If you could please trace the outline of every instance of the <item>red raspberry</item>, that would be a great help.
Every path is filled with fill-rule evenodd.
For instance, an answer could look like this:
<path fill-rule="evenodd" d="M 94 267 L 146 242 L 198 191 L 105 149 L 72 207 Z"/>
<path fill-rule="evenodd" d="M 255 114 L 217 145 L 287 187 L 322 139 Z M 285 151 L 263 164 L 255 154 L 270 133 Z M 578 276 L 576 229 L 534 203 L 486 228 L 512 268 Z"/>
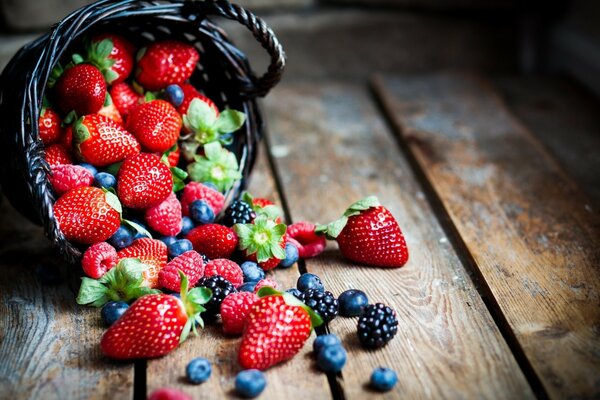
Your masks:
<path fill-rule="evenodd" d="M 231 260 L 225 259 L 214 259 L 207 263 L 206 268 L 204 272 L 204 276 L 208 276 L 219 275 L 223 276 L 226 280 L 230 281 L 236 288 L 243 283 L 243 273 L 239 265 Z"/>
<path fill-rule="evenodd" d="M 289 240 L 297 246 L 300 258 L 309 258 L 317 256 L 325 249 L 326 243 L 326 238 L 321 235 L 316 235 L 315 230 L 316 226 L 310 222 L 302 221 L 288 226 L 287 233 L 288 237 L 294 240 Z"/>
<path fill-rule="evenodd" d="M 51 174 L 48 178 L 53 187 L 55 193 L 59 196 L 67 192 L 72 189 L 87 186 L 91 186 L 94 180 L 93 174 L 85 168 L 77 165 L 67 164 L 59 164 L 51 167 Z"/>
<path fill-rule="evenodd" d="M 263 287 L 271 287 L 277 290 L 279 288 L 279 284 L 277 282 L 270 278 L 266 278 L 259 281 L 258 282 L 255 287 L 254 292 L 254 293 L 258 293 L 259 290 Z"/>
<path fill-rule="evenodd" d="M 46 147 L 45 152 L 45 159 L 51 167 L 52 166 L 62 164 L 72 164 L 72 158 L 69 149 L 65 145 L 61 143 L 57 143 Z"/>
<path fill-rule="evenodd" d="M 164 268 L 160 270 L 158 280 L 161 287 L 177 292 L 180 291 L 181 282 L 179 274 L 179 271 L 183 272 L 187 277 L 189 282 L 189 286 L 193 287 L 204 274 L 205 268 L 203 261 L 202 256 L 195 251 L 191 250 L 191 251 L 186 252 L 170 261 Z"/>
<path fill-rule="evenodd" d="M 238 237 L 232 229 L 222 225 L 216 224 L 207 224 L 196 227 L 187 234 L 186 238 L 191 241 L 194 249 L 198 252 L 205 255 L 210 259 L 229 258 L 238 246 Z"/>
<path fill-rule="evenodd" d="M 168 388 L 160 388 L 151 393 L 147 400 L 192 400 L 192 397 L 185 393 L 176 389 Z"/>
<path fill-rule="evenodd" d="M 243 331 L 246 318 L 250 312 L 253 304 L 258 300 L 258 296 L 256 294 L 249 292 L 239 292 L 228 295 L 222 302 L 220 311 L 222 320 L 224 333 L 232 335 L 240 335 Z"/>
<path fill-rule="evenodd" d="M 198 182 L 190 182 L 184 187 L 181 199 L 182 212 L 184 216 L 189 216 L 189 207 L 192 202 L 196 200 L 205 200 L 212 209 L 215 215 L 218 215 L 224 206 L 225 198 L 223 194 Z"/>
<path fill-rule="evenodd" d="M 165 236 L 175 236 L 182 230 L 182 218 L 181 205 L 175 194 L 172 191 L 167 198 L 157 205 L 146 210 L 145 215 L 145 220 L 152 229 Z"/>
<path fill-rule="evenodd" d="M 105 273 L 117 264 L 117 250 L 109 244 L 105 242 L 100 242 L 92 245 L 84 252 L 82 259 L 82 267 L 85 274 L 92 278 L 97 279 L 101 278 Z"/>

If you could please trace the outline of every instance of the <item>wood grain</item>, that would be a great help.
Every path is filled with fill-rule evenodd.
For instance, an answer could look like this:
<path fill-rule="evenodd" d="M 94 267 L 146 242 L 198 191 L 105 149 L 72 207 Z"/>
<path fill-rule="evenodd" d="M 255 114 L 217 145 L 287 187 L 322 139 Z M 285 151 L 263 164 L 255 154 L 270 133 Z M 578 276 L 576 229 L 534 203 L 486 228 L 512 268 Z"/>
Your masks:
<path fill-rule="evenodd" d="M 3 198 L 0 207 L 0 269 L 2 276 L 0 283 L 0 398 L 23 399 L 131 399 L 133 395 L 133 365 L 112 363 L 102 357 L 98 343 L 104 330 L 98 309 L 76 306 L 75 299 L 78 288 L 78 273 L 68 269 L 53 253 L 41 229 L 33 225 L 15 211 Z M 49 285 L 40 280 L 39 267 L 59 272 L 60 283 Z"/>
<path fill-rule="evenodd" d="M 307 269 L 321 276 L 327 288 L 336 295 L 349 288 L 360 288 L 366 291 L 371 301 L 389 304 L 397 311 L 400 325 L 398 336 L 380 351 L 365 351 L 359 345 L 356 336 L 356 319 L 336 318 L 328 328 L 340 336 L 350 355 L 340 380 L 346 399 L 382 398 L 529 398 L 533 395 L 518 366 L 428 204 L 423 193 L 377 111 L 365 88 L 355 85 L 321 85 L 306 83 L 278 87 L 265 101 L 272 139 L 271 149 L 294 221 L 304 220 L 326 222 L 338 217 L 350 203 L 370 194 L 376 194 L 396 217 L 404 231 L 411 254 L 408 264 L 400 269 L 383 269 L 354 265 L 342 260 L 334 244 L 318 258 L 306 261 Z M 387 366 L 396 370 L 400 379 L 397 388 L 385 395 L 372 393 L 367 386 L 370 372 L 377 366 Z"/>
<path fill-rule="evenodd" d="M 440 199 L 475 262 L 484 284 L 509 325 L 546 391 L 553 398 L 600 398 L 600 229 L 600 219 L 597 212 L 539 142 L 508 111 L 493 89 L 484 79 L 467 75 L 444 75 L 377 78 L 375 86 L 397 127 Z"/>
<path fill-rule="evenodd" d="M 198 337 L 190 337 L 182 346 L 163 358 L 149 361 L 147 371 L 148 394 L 161 387 L 175 387 L 192 395 L 194 399 L 211 399 L 229 397 L 235 397 L 233 389 L 236 374 L 241 370 L 237 361 L 237 355 L 240 339 L 224 336 L 219 323 L 203 330 Z M 326 377 L 315 370 L 310 357 L 312 337 L 300 353 L 292 360 L 266 371 L 267 386 L 260 399 L 321 399 L 330 397 L 330 391 Z M 249 190 L 254 196 L 269 198 L 280 204 L 273 177 L 268 166 L 264 151 L 261 151 L 257 164 L 253 172 Z M 205 357 L 212 362 L 212 375 L 209 381 L 197 386 L 189 384 L 185 378 L 185 368 L 188 362 L 195 357 Z M 288 269 L 277 269 L 267 275 L 276 280 L 284 289 L 294 286 L 299 275 L 298 268 L 295 266 Z"/>

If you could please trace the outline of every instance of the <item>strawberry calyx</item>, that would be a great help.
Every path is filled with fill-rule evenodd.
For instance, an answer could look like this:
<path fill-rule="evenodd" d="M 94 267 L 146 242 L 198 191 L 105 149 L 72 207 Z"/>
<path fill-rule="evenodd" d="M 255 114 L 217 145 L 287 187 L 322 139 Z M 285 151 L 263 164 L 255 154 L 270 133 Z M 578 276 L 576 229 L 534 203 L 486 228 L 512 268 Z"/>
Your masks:
<path fill-rule="evenodd" d="M 335 240 L 339 235 L 348 222 L 348 218 L 354 216 L 361 214 L 364 211 L 374 207 L 380 206 L 380 202 L 376 196 L 369 196 L 351 204 L 340 218 L 326 225 L 317 225 L 314 233 L 323 234 L 330 240 Z"/>
<path fill-rule="evenodd" d="M 271 296 L 282 296 L 286 304 L 292 306 L 296 306 L 300 307 L 305 310 L 308 314 L 310 318 L 311 322 L 311 330 L 322 325 L 324 322 L 320 315 L 313 310 L 300 300 L 290 293 L 277 291 L 277 290 L 269 286 L 264 286 L 256 293 L 259 298 Z"/>
<path fill-rule="evenodd" d="M 192 181 L 199 182 L 209 182 L 215 185 L 219 191 L 225 192 L 234 186 L 235 182 L 242 178 L 236 157 L 233 153 L 226 149 L 217 141 L 204 145 L 204 155 L 198 155 L 194 156 L 195 162 L 188 165 L 188 172 Z"/>
<path fill-rule="evenodd" d="M 220 113 L 212 106 L 198 98 L 194 98 L 191 102 L 188 108 L 187 113 L 183 115 L 183 124 L 188 131 L 192 132 L 191 139 L 196 142 L 202 145 L 216 141 L 220 141 L 224 145 L 231 144 L 232 138 L 225 135 L 236 131 L 242 127 L 246 119 L 245 113 L 230 109 L 226 109 Z"/>
<path fill-rule="evenodd" d="M 188 290 L 189 285 L 187 276 L 179 269 L 180 281 L 181 279 L 180 297 L 185 309 L 188 318 L 180 337 L 180 344 L 189 336 L 190 331 L 194 331 L 194 335 L 199 335 L 195 326 L 199 325 L 204 329 L 204 322 L 200 314 L 207 310 L 203 305 L 207 303 L 212 297 L 212 292 L 209 288 L 201 287 L 196 287 Z"/>
<path fill-rule="evenodd" d="M 87 45 L 87 54 L 85 60 L 86 61 L 95 66 L 101 71 L 105 79 L 109 84 L 119 78 L 118 74 L 111 68 L 117 61 L 109 57 L 114 47 L 113 39 L 107 38 L 100 41 L 92 42 Z M 80 58 L 82 62 L 84 59 L 79 55 L 74 55 L 74 60 L 77 64 L 76 56 Z"/>
<path fill-rule="evenodd" d="M 170 168 L 171 173 L 173 181 L 173 192 L 177 192 L 181 190 L 185 187 L 185 181 L 189 176 L 187 172 L 180 168 L 176 167 L 172 167 L 168 159 L 169 155 L 173 152 L 177 151 L 177 143 L 169 149 L 163 153 L 160 160 L 166 165 Z"/>
<path fill-rule="evenodd" d="M 252 210 L 256 213 L 257 216 L 262 215 L 266 216 L 269 219 L 276 220 L 282 217 L 282 212 L 280 208 L 275 205 L 271 205 L 263 206 L 254 203 L 254 197 L 248 192 L 244 192 L 242 196 L 242 200 L 251 206 Z"/>
<path fill-rule="evenodd" d="M 238 245 L 241 250 L 245 251 L 246 255 L 256 254 L 257 261 L 260 263 L 275 258 L 282 260 L 286 258 L 285 250 L 280 246 L 287 229 L 286 224 L 278 224 L 273 220 L 268 218 L 264 215 L 259 215 L 254 219 L 253 223 L 245 224 L 236 224 L 233 228 L 238 237 Z"/>

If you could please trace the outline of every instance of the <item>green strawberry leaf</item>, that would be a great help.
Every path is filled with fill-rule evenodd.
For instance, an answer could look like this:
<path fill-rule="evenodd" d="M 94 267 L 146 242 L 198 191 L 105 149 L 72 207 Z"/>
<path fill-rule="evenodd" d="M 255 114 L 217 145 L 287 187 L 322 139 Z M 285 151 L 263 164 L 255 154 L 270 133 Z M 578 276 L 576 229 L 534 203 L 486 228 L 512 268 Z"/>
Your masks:
<path fill-rule="evenodd" d="M 83 277 L 79 292 L 77 297 L 76 302 L 81 305 L 85 304 L 89 304 L 95 307 L 99 307 L 110 301 L 110 299 L 106 291 L 106 287 L 98 280 L 92 279 L 87 277 Z"/>
<path fill-rule="evenodd" d="M 108 69 L 102 73 L 107 83 L 109 83 L 109 84 L 113 82 L 119 78 L 119 74 L 112 69 Z"/>
<path fill-rule="evenodd" d="M 67 126 L 78 120 L 78 117 L 76 112 L 75 111 L 74 109 L 67 114 L 63 120 L 63 124 L 66 126 Z M 87 131 L 87 127 L 85 127 L 85 128 L 89 136 L 89 131 Z"/>
<path fill-rule="evenodd" d="M 280 217 L 281 217 L 282 213 L 281 209 L 278 207 L 274 205 L 267 205 L 269 206 L 261 207 L 256 207 L 255 212 L 257 216 L 262 215 L 263 215 L 269 219 L 275 220 Z"/>
<path fill-rule="evenodd" d="M 73 54 L 71 58 L 72 58 L 72 62 L 77 65 L 82 63 L 86 60 L 79 54 L 75 53 L 76 54 Z"/>
<path fill-rule="evenodd" d="M 138 233 L 147 237 L 148 238 L 152 238 L 152 234 L 141 225 L 133 221 L 128 220 L 126 219 L 122 219 L 122 223 L 127 226 L 128 226 Z"/>
<path fill-rule="evenodd" d="M 188 291 L 189 282 L 187 276 L 180 270 L 178 270 L 181 282 L 180 291 L 181 300 L 184 305 L 188 318 L 181 334 L 180 339 L 180 343 L 184 342 L 192 330 L 196 336 L 198 333 L 196 327 L 196 321 L 204 329 L 204 323 L 201 317 L 201 313 L 207 310 L 202 306 L 205 304 L 212 298 L 212 291 L 207 288 L 194 288 Z"/>
<path fill-rule="evenodd" d="M 73 140 L 76 144 L 80 144 L 84 142 L 90 137 L 90 133 L 88 129 L 83 123 L 83 118 L 85 117 L 81 117 L 74 123 L 73 128 Z"/>
<path fill-rule="evenodd" d="M 185 127 L 196 133 L 205 132 L 215 124 L 218 118 L 215 109 L 203 101 L 195 97 L 191 102 L 185 115 L 184 121 Z"/>
<path fill-rule="evenodd" d="M 157 99 L 157 97 L 156 93 L 149 91 L 147 91 L 144 95 L 144 100 L 145 102 L 149 102 Z"/>
<path fill-rule="evenodd" d="M 120 214 L 122 213 L 122 207 L 120 202 L 117 196 L 113 193 L 109 191 L 105 191 L 105 199 L 107 204 L 108 204 Z"/>
<path fill-rule="evenodd" d="M 274 258 L 285 259 L 285 250 L 281 247 L 281 243 L 286 232 L 287 228 L 285 224 L 277 224 L 263 215 L 258 215 L 252 223 L 248 224 L 236 224 L 233 228 L 238 238 L 238 246 L 240 250 L 245 251 L 246 255 L 256 254 L 257 262 L 264 262 Z"/>
<path fill-rule="evenodd" d="M 185 187 L 185 179 L 187 179 L 188 175 L 188 173 L 181 169 L 176 167 L 171 167 L 170 169 L 172 174 L 173 184 L 173 192 L 177 192 L 181 190 Z M 164 154 L 163 157 L 165 157 Z"/>
<path fill-rule="evenodd" d="M 122 164 L 122 162 L 117 162 L 106 167 L 105 170 L 107 172 L 115 176 L 117 175 Z"/>
<path fill-rule="evenodd" d="M 52 88 L 53 88 L 60 77 L 64 71 L 64 69 L 60 63 L 57 63 L 53 68 L 51 72 L 47 83 L 47 87 L 51 89 Z"/>
<path fill-rule="evenodd" d="M 367 210 L 370 208 L 379 206 L 380 202 L 376 196 L 369 196 L 354 203 L 344 212 L 344 216 L 348 217 L 356 215 L 360 215 L 361 211 Z"/>
<path fill-rule="evenodd" d="M 334 240 L 341 232 L 346 225 L 348 221 L 348 217 L 343 216 L 338 219 L 326 225 L 318 225 L 315 230 L 315 233 L 320 234 L 325 234 L 329 240 Z"/>
<path fill-rule="evenodd" d="M 242 178 L 236 157 L 233 153 L 223 148 L 219 142 L 212 142 L 204 146 L 205 155 L 201 156 L 195 156 L 195 162 L 188 165 L 188 173 L 192 181 L 199 182 L 211 182 L 217 187 L 219 191 L 225 192 L 234 186 L 235 182 Z"/>
<path fill-rule="evenodd" d="M 230 109 L 225 109 L 219 116 L 218 118 L 212 126 L 212 129 L 220 133 L 224 134 L 234 132 L 241 128 L 245 122 L 246 116 L 243 112 Z"/>

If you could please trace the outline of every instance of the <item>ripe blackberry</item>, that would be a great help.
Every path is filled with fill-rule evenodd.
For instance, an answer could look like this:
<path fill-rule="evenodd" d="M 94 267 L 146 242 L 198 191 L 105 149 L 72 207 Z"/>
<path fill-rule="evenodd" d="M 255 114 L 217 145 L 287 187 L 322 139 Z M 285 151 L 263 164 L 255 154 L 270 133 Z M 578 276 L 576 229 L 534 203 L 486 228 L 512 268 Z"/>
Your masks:
<path fill-rule="evenodd" d="M 366 307 L 364 313 L 359 317 L 357 329 L 359 339 L 363 347 L 372 348 L 379 348 L 385 345 L 396 335 L 398 327 L 398 321 L 396 317 L 396 313 L 389 307 L 381 303 L 377 303 Z"/>
<path fill-rule="evenodd" d="M 212 275 L 214 276 L 204 277 L 199 280 L 196 286 L 209 288 L 212 292 L 212 296 L 208 303 L 203 306 L 206 308 L 206 316 L 214 316 L 220 313 L 220 306 L 223 301 L 229 294 L 238 292 L 237 291 L 233 284 L 220 275 Z"/>
<path fill-rule="evenodd" d="M 326 324 L 327 323 L 336 317 L 338 313 L 338 301 L 330 291 L 321 291 L 317 289 L 308 289 L 302 293 L 300 299 L 309 307 L 320 315 Z"/>
<path fill-rule="evenodd" d="M 248 203 L 240 200 L 237 200 L 232 202 L 230 206 L 226 209 L 222 218 L 221 223 L 227 227 L 231 227 L 237 223 L 244 224 L 251 223 L 256 216 L 256 214 Z"/>

